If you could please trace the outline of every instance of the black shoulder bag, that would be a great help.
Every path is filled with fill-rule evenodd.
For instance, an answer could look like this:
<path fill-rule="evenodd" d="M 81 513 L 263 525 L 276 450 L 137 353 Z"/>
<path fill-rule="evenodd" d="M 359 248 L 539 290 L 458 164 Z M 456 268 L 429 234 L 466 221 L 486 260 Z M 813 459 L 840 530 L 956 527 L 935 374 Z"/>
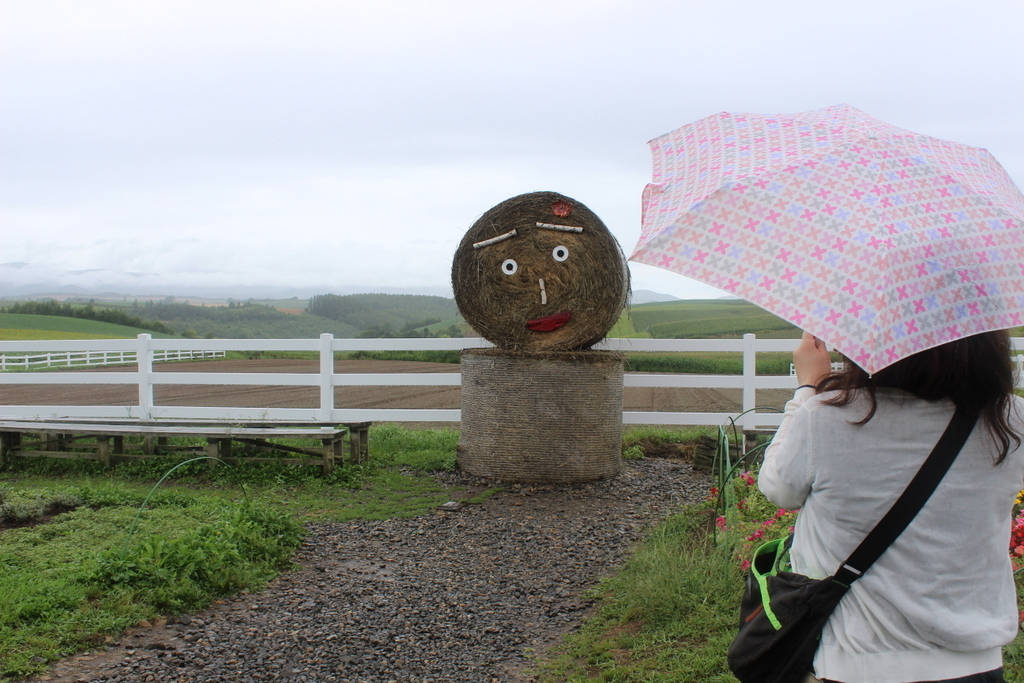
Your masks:
<path fill-rule="evenodd" d="M 831 614 L 850 587 L 882 554 L 907 527 L 932 494 L 973 430 L 979 414 L 957 409 L 944 433 L 905 491 L 881 520 L 832 576 L 818 580 L 781 569 L 793 537 L 765 543 L 755 551 L 741 603 L 739 631 L 728 649 L 728 664 L 741 683 L 802 683 L 811 672 L 822 631 Z"/>

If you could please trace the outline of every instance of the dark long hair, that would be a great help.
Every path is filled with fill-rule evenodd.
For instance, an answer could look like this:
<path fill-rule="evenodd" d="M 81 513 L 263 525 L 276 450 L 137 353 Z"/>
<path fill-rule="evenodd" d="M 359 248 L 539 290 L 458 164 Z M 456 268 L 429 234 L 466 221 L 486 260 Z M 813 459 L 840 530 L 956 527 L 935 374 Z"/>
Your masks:
<path fill-rule="evenodd" d="M 1009 333 L 1003 330 L 969 336 L 914 354 L 870 375 L 847 359 L 844 371 L 828 376 L 817 388 L 818 392 L 839 391 L 838 395 L 826 400 L 827 405 L 846 406 L 864 391 L 870 397 L 870 410 L 864 418 L 853 424 L 866 424 L 874 415 L 877 408 L 876 389 L 881 386 L 904 390 L 924 400 L 935 401 L 949 398 L 957 407 L 977 411 L 987 426 L 999 450 L 996 464 L 1002 463 L 1012 448 L 1021 446 L 1021 437 L 1010 422 L 1011 399 L 1014 387 L 1014 374 L 1010 354 Z"/>

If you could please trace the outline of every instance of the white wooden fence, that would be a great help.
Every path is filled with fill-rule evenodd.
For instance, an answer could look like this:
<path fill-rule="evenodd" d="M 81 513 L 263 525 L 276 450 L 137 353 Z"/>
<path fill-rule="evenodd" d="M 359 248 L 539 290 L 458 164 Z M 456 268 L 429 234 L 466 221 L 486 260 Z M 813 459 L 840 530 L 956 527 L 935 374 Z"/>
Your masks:
<path fill-rule="evenodd" d="M 136 350 L 124 350 L 116 351 L 104 350 L 102 351 L 69 351 L 32 354 L 0 354 L 0 371 L 4 372 L 17 369 L 26 370 L 57 367 L 79 367 L 136 364 L 138 355 Z M 224 357 L 225 351 L 202 351 L 190 349 L 186 350 L 167 350 L 154 352 L 153 362 L 163 362 Z"/>
<path fill-rule="evenodd" d="M 35 353 L 132 352 L 139 362 L 135 372 L 9 372 L 0 374 L 0 384 L 126 384 L 138 386 L 138 404 L 131 406 L 104 406 L 0 405 L 0 417 L 11 418 L 187 419 L 335 423 L 370 421 L 405 422 L 440 422 L 460 420 L 459 409 L 353 409 L 335 405 L 334 386 L 461 386 L 461 373 L 377 374 L 335 374 L 334 352 L 405 350 L 453 350 L 491 346 L 481 338 L 439 339 L 407 338 L 375 339 L 337 339 L 326 333 L 315 339 L 239 340 L 154 339 L 146 333 L 133 340 L 0 341 L 0 354 Z M 635 352 L 741 352 L 744 366 L 742 375 L 661 374 L 628 373 L 624 380 L 625 387 L 643 387 L 741 389 L 743 414 L 720 412 L 623 412 L 624 424 L 688 425 L 720 425 L 737 418 L 742 429 L 778 426 L 782 416 L 777 412 L 756 412 L 755 392 L 759 389 L 793 389 L 796 385 L 793 375 L 765 376 L 756 375 L 756 354 L 762 352 L 792 352 L 799 341 L 758 339 L 751 333 L 738 340 L 716 339 L 695 340 L 609 339 L 594 348 Z M 205 385 L 298 386 L 319 387 L 319 408 L 269 408 L 154 405 L 154 385 Z M 224 352 L 229 350 L 251 352 L 314 352 L 319 354 L 319 373 L 252 373 L 152 372 L 156 356 L 170 352 Z M 1024 338 L 1012 339 L 1015 352 L 1024 349 Z M 1018 368 L 1024 361 L 1024 356 L 1017 356 Z"/>

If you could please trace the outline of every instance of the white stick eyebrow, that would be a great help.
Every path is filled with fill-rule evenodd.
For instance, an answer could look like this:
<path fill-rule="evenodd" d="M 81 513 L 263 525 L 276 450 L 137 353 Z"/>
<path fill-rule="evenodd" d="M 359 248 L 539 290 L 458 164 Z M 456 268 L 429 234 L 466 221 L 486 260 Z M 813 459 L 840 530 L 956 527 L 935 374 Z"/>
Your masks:
<path fill-rule="evenodd" d="M 474 243 L 472 248 L 477 249 L 497 243 L 507 240 L 513 237 L 517 236 L 517 232 L 515 229 L 493 238 Z"/>
<path fill-rule="evenodd" d="M 580 233 L 584 232 L 582 227 L 537 222 L 535 227 L 564 232 Z"/>

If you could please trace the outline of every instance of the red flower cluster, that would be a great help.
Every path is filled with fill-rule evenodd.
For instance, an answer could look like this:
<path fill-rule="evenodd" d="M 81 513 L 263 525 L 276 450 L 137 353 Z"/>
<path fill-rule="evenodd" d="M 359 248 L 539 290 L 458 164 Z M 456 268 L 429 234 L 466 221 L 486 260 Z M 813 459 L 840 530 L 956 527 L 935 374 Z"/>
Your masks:
<path fill-rule="evenodd" d="M 1015 567 L 1019 567 L 1024 566 L 1024 535 L 1024 513 L 1021 513 L 1013 522 L 1011 529 L 1011 534 L 1009 548 L 1010 555 L 1014 562 Z"/>

